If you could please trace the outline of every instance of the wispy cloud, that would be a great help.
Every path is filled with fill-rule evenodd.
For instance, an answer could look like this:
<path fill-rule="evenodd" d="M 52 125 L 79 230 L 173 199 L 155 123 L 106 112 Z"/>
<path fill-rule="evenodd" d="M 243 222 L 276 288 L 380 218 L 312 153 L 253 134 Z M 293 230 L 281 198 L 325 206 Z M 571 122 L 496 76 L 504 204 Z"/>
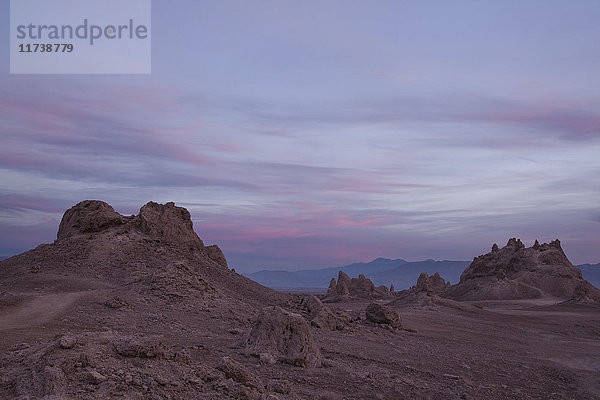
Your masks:
<path fill-rule="evenodd" d="M 510 101 L 470 95 L 383 97 L 369 100 L 343 100 L 330 104 L 275 103 L 234 97 L 199 95 L 183 89 L 121 84 L 68 82 L 58 93 L 55 85 L 37 87 L 38 78 L 16 82 L 0 77 L 0 127 L 4 147 L 0 155 L 0 168 L 12 181 L 29 180 L 29 187 L 6 184 L 0 188 L 0 222 L 7 233 L 11 226 L 19 227 L 5 248 L 24 249 L 54 236 L 61 212 L 83 198 L 115 199 L 117 210 L 133 212 L 146 200 L 171 201 L 190 205 L 198 233 L 210 243 L 219 243 L 239 266 L 307 266 L 302 262 L 325 265 L 379 257 L 465 257 L 473 246 L 457 243 L 453 237 L 463 236 L 478 246 L 496 237 L 486 231 L 535 234 L 528 226 L 544 226 L 547 232 L 560 230 L 558 224 L 543 225 L 544 217 L 574 209 L 570 219 L 559 220 L 568 225 L 586 218 L 589 209 L 580 205 L 597 196 L 599 188 L 580 191 L 580 200 L 575 200 L 567 193 L 590 183 L 596 169 L 600 116 L 589 99 L 585 108 L 575 103 Z M 41 233 L 31 234 L 38 223 Z"/>

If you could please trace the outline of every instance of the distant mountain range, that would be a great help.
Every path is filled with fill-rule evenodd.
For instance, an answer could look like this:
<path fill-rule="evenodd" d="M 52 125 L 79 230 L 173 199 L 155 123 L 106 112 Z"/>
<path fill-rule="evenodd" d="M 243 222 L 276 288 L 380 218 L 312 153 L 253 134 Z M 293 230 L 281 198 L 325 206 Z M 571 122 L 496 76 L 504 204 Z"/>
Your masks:
<path fill-rule="evenodd" d="M 408 289 L 415 284 L 421 272 L 433 273 L 439 272 L 442 277 L 453 284 L 458 283 L 461 274 L 471 261 L 438 261 L 430 259 L 416 262 L 411 262 L 401 259 L 378 258 L 368 263 L 355 263 L 339 267 L 333 267 L 313 270 L 275 271 L 264 270 L 253 273 L 243 274 L 247 277 L 265 286 L 277 289 L 303 289 L 308 288 L 315 289 L 328 287 L 331 278 L 337 278 L 338 273 L 341 269 L 350 276 L 355 277 L 362 273 L 376 285 L 384 285 L 389 287 L 392 283 L 397 290 Z M 581 269 L 584 277 L 596 287 L 600 287 L 600 264 L 586 264 L 576 266 Z"/>
<path fill-rule="evenodd" d="M 354 263 L 349 265 L 313 270 L 281 271 L 271 271 L 265 270 L 243 275 L 270 288 L 284 288 L 288 289 L 299 288 L 327 288 L 332 277 L 337 279 L 338 272 L 342 270 L 350 276 L 355 277 L 362 273 L 376 285 L 390 286 L 392 283 L 396 289 L 406 289 L 415 284 L 418 277 L 421 272 L 433 273 L 438 272 L 446 279 L 454 283 L 458 281 L 463 270 L 469 265 L 470 261 L 437 261 L 430 259 L 423 261 L 411 262 L 401 259 L 378 258 L 368 263 Z"/>

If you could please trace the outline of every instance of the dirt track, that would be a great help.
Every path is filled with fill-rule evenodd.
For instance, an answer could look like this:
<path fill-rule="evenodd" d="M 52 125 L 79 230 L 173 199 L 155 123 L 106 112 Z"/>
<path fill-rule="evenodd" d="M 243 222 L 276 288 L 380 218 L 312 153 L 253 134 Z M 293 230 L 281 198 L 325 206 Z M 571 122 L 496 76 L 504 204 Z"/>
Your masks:
<path fill-rule="evenodd" d="M 59 315 L 64 312 L 80 298 L 90 292 L 71 292 L 38 296 L 16 307 L 9 310 L 4 310 L 0 312 L 0 331 L 4 331 L 14 329 L 19 329 L 31 327 L 39 327 L 55 318 Z"/>

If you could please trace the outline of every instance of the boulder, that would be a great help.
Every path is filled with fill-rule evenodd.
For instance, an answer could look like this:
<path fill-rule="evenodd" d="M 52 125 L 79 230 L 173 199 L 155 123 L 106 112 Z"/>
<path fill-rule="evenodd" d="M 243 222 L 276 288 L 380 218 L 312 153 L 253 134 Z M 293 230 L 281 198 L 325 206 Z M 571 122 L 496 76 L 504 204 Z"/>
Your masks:
<path fill-rule="evenodd" d="M 308 314 L 310 318 L 314 318 L 324 307 L 323 303 L 314 295 L 304 296 L 301 302 L 301 308 Z"/>
<path fill-rule="evenodd" d="M 302 316 L 287 311 L 277 306 L 263 308 L 254 322 L 245 344 L 247 353 L 258 356 L 262 353 L 270 353 L 281 362 L 304 367 L 316 367 L 321 365 L 321 354 L 313 339 L 309 325 Z"/>
<path fill-rule="evenodd" d="M 401 318 L 397 311 L 394 308 L 376 303 L 372 303 L 367 306 L 366 311 L 366 318 L 370 321 L 379 324 L 385 324 L 390 326 L 393 328 L 401 328 L 402 324 Z"/>

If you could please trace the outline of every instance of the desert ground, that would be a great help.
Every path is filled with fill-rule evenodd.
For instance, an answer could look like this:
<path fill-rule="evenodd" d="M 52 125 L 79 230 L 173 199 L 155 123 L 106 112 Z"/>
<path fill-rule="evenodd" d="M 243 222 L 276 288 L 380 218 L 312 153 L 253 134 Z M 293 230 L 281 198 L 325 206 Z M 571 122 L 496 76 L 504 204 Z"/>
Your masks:
<path fill-rule="evenodd" d="M 356 292 L 354 279 L 347 292 L 322 295 L 280 293 L 263 287 L 231 270 L 217 246 L 205 246 L 193 232 L 188 211 L 175 206 L 152 203 L 143 207 L 138 216 L 119 216 L 107 203 L 80 203 L 65 214 L 56 243 L 44 245 L 0 263 L 0 399 L 14 399 L 376 399 L 600 399 L 600 306 L 593 295 L 568 299 L 545 294 L 529 299 L 483 299 L 458 301 L 417 285 L 409 291 L 394 293 L 369 289 Z M 381 306 L 376 316 L 366 311 L 375 304 Z M 509 246 L 499 251 L 520 253 Z"/>

